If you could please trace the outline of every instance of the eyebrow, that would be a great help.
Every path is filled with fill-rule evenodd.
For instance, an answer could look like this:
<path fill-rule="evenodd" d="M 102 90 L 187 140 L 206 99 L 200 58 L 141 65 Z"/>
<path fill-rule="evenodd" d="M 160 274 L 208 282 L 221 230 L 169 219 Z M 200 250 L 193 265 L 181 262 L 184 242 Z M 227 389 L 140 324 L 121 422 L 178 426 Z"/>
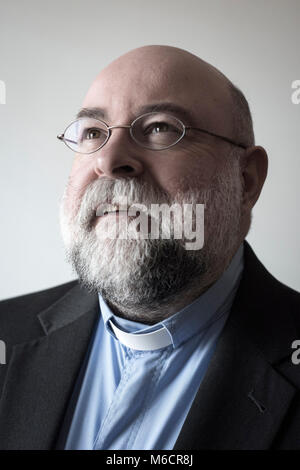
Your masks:
<path fill-rule="evenodd" d="M 138 109 L 134 119 L 140 115 L 152 112 L 169 112 L 174 115 L 184 120 L 186 125 L 191 125 L 195 122 L 195 118 L 191 112 L 185 108 L 180 105 L 176 104 L 172 102 L 161 102 L 159 103 L 150 104 L 142 106 Z M 107 111 L 103 108 L 99 107 L 89 107 L 80 109 L 76 116 L 77 120 L 78 118 L 87 117 L 97 119 L 106 119 L 108 115 Z"/>

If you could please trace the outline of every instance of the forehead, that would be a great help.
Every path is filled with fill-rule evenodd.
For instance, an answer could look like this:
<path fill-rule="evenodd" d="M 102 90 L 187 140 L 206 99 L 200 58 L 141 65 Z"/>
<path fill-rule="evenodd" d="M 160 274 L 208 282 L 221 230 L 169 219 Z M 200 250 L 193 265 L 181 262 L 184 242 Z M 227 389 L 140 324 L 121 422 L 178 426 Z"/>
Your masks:
<path fill-rule="evenodd" d="M 223 78 L 208 64 L 174 57 L 140 57 L 126 57 L 122 60 L 118 60 L 112 63 L 98 75 L 92 84 L 83 102 L 82 107 L 87 108 L 102 108 L 106 115 L 106 121 L 110 124 L 131 122 L 143 109 L 154 104 L 167 103 L 181 108 L 187 112 L 178 117 L 184 118 L 185 124 L 203 126 L 218 132 L 230 132 L 228 115 L 230 103 L 228 87 Z"/>

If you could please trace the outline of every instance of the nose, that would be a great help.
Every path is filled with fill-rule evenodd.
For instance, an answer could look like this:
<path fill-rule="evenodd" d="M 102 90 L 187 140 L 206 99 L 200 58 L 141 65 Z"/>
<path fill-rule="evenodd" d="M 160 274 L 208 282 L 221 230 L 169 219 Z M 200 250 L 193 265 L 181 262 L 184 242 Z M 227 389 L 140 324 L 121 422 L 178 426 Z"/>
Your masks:
<path fill-rule="evenodd" d="M 135 148 L 136 146 L 129 134 L 129 126 L 112 126 L 110 138 L 104 146 L 96 152 L 94 170 L 99 177 L 104 176 L 111 178 L 126 177 L 135 177 L 141 175 L 144 171 L 144 165 L 140 155 L 143 150 L 142 148 Z"/>

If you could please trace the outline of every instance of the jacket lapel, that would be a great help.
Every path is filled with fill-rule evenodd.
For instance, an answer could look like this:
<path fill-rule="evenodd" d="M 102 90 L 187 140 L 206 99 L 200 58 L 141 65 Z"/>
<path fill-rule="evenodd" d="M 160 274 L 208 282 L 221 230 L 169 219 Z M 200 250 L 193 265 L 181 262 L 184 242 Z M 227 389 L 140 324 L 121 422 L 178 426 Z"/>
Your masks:
<path fill-rule="evenodd" d="M 88 347 L 93 328 L 99 316 L 99 308 L 97 296 L 91 296 L 77 285 L 64 295 L 61 299 L 39 315 L 39 319 L 43 327 L 45 335 L 33 341 L 15 346 L 12 354 L 0 403 L 0 440 L 2 449 L 48 449 L 54 446 L 73 387 L 81 365 Z"/>
<path fill-rule="evenodd" d="M 279 284 L 262 266 L 247 243 L 245 243 L 245 270 L 232 311 L 217 344 L 216 349 L 175 445 L 174 449 L 265 449 L 270 447 L 296 392 L 297 388 L 276 369 L 276 363 L 283 364 L 291 359 L 291 343 L 298 335 L 289 315 L 283 323 L 283 307 Z"/>
<path fill-rule="evenodd" d="M 297 390 L 269 364 L 253 344 L 244 336 L 236 325 L 229 320 L 218 343 L 217 348 L 175 445 L 174 449 L 264 449 L 269 448 Z"/>

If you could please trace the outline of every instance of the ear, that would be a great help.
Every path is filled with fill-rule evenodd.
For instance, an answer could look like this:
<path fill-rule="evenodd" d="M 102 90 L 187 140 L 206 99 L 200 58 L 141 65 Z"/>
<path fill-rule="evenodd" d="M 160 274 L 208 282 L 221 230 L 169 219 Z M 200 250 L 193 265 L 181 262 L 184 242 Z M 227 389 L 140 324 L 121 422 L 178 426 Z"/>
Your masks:
<path fill-rule="evenodd" d="M 241 169 L 244 187 L 243 190 L 243 211 L 248 213 L 252 209 L 259 197 L 267 175 L 268 165 L 268 157 L 264 148 L 260 146 L 254 146 L 246 149 L 246 151 L 241 160 Z"/>

